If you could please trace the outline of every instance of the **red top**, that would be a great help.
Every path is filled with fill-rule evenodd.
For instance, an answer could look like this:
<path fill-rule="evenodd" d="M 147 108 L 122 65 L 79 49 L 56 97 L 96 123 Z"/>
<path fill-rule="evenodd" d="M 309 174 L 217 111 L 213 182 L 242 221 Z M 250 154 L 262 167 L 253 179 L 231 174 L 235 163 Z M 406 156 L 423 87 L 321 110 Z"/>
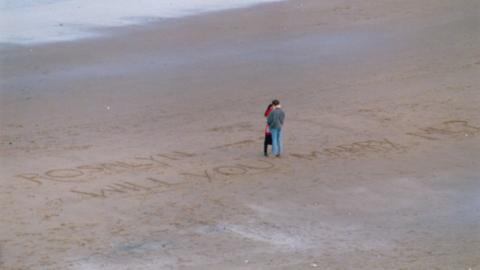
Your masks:
<path fill-rule="evenodd" d="M 268 117 L 271 112 L 272 110 L 273 112 L 273 106 L 271 105 L 269 105 L 266 110 L 264 114 L 265 117 Z M 268 124 L 267 124 L 265 128 L 265 135 L 270 135 L 270 132 Z"/>

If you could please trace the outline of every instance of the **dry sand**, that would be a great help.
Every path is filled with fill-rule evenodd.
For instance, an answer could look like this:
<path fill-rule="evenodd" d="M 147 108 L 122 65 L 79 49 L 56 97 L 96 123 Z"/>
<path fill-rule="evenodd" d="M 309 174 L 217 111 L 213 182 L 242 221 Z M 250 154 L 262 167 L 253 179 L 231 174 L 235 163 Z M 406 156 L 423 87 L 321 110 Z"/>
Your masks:
<path fill-rule="evenodd" d="M 480 269 L 480 16 L 478 0 L 332 1 L 293 1 L 168 21 L 151 25 L 109 30 L 106 38 L 28 47 L 3 46 L 0 55 L 1 66 L 0 149 L 1 158 L 0 269 L 214 269 Z M 282 100 L 287 115 L 285 130 L 285 155 L 280 159 L 262 157 L 263 111 L 272 97 Z"/>

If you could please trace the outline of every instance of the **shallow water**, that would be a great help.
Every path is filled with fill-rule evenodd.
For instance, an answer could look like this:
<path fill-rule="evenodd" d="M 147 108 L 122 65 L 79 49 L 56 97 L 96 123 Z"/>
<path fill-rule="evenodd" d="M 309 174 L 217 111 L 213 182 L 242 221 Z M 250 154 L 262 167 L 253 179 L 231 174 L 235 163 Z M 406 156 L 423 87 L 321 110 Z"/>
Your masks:
<path fill-rule="evenodd" d="M 94 30 L 103 27 L 109 27 L 122 26 L 143 23 L 154 20 L 179 17 L 227 9 L 244 7 L 256 4 L 281 1 L 279 0 L 177 0 L 173 1 L 159 0 L 0 0 L 0 43 L 26 44 L 73 40 L 86 37 L 91 37 L 100 34 Z"/>

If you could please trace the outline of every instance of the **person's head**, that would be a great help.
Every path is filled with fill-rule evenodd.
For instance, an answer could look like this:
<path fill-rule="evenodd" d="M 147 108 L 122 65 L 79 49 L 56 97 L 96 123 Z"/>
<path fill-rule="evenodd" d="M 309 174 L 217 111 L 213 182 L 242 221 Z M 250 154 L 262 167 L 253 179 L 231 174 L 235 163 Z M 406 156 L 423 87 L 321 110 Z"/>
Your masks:
<path fill-rule="evenodd" d="M 272 105 L 276 107 L 276 106 L 280 105 L 280 102 L 276 99 L 272 101 Z"/>

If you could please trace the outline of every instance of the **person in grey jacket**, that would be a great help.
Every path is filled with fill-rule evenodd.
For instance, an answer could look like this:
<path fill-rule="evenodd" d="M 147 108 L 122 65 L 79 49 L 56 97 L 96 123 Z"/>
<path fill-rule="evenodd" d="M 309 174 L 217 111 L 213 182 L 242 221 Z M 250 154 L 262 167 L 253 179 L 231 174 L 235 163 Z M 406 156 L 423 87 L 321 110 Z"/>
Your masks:
<path fill-rule="evenodd" d="M 285 115 L 284 111 L 281 108 L 280 102 L 277 100 L 272 101 L 274 109 L 269 115 L 267 121 L 272 137 L 272 154 L 279 158 L 283 150 L 283 144 L 282 142 L 283 138 L 282 131 L 282 127 L 284 123 Z"/>

